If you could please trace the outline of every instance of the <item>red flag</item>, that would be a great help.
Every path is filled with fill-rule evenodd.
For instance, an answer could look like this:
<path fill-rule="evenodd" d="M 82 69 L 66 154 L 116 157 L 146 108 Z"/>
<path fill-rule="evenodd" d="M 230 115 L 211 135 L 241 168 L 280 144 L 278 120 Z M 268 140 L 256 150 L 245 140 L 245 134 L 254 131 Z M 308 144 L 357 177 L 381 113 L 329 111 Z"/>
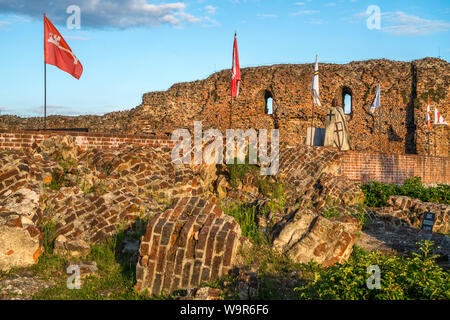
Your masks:
<path fill-rule="evenodd" d="M 231 97 L 233 98 L 238 96 L 239 94 L 239 86 L 241 79 L 239 60 L 237 43 L 236 34 L 235 35 L 233 49 L 232 71 L 231 86 Z"/>
<path fill-rule="evenodd" d="M 74 54 L 63 38 L 58 31 L 54 26 L 47 18 L 44 13 L 44 49 L 45 63 L 53 65 L 66 72 L 70 74 L 77 79 L 80 78 L 83 71 L 83 68 L 80 62 Z"/>

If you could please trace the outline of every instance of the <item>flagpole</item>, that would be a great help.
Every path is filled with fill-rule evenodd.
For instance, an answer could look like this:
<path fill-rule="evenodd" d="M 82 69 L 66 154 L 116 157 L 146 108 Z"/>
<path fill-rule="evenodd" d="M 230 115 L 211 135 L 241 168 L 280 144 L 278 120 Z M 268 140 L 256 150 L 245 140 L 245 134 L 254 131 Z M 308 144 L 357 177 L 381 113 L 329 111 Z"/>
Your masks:
<path fill-rule="evenodd" d="M 313 116 L 314 102 L 314 98 L 313 96 L 312 110 L 311 117 L 311 121 L 310 138 L 310 146 L 313 146 Z"/>
<path fill-rule="evenodd" d="M 314 92 L 312 89 L 312 99 L 311 116 L 311 122 L 310 141 L 310 145 L 313 146 L 313 137 L 312 139 L 313 133 L 313 120 L 314 116 L 313 114 L 315 101 L 314 98 Z M 315 68 L 314 66 L 313 75 L 313 84 L 314 82 L 315 72 Z M 317 61 L 317 54 L 316 56 L 316 63 Z"/>
<path fill-rule="evenodd" d="M 44 60 L 44 130 L 46 130 L 46 64 Z"/>
<path fill-rule="evenodd" d="M 381 101 L 381 86 L 379 83 L 379 108 L 378 106 L 379 112 L 379 151 L 381 154 L 382 150 L 382 143 L 381 138 L 382 140 L 381 133 L 381 124 L 382 118 Z"/>
<path fill-rule="evenodd" d="M 382 151 L 381 134 L 381 119 L 382 115 L 381 106 L 380 104 L 379 111 L 379 146 L 380 152 L 379 150 L 380 154 Z"/>
<path fill-rule="evenodd" d="M 229 129 L 231 129 L 232 121 L 232 102 L 233 100 L 232 93 L 231 91 L 230 100 L 230 110 L 229 125 Z"/>
<path fill-rule="evenodd" d="M 44 129 L 45 131 L 47 127 L 46 126 L 46 71 L 45 50 L 45 12 L 44 14 Z"/>

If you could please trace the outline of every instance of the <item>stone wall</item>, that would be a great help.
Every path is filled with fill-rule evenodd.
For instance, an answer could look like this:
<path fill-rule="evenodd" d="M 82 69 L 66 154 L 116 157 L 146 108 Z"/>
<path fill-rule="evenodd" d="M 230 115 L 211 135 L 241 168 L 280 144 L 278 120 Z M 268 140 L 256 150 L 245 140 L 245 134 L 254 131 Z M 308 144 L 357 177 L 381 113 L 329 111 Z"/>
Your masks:
<path fill-rule="evenodd" d="M 357 61 L 342 65 L 332 64 L 319 64 L 320 76 L 320 96 L 323 108 L 314 108 L 314 126 L 324 127 L 326 107 L 330 106 L 334 98 L 342 107 L 344 94 L 349 93 L 352 97 L 352 114 L 346 115 L 353 150 L 362 151 L 378 151 L 397 154 L 411 153 L 428 154 L 425 117 L 428 94 L 433 108 L 435 104 L 446 119 L 450 119 L 450 64 L 443 60 L 430 58 L 408 62 L 381 60 Z M 151 132 L 157 129 L 169 130 L 181 127 L 193 127 L 193 120 L 202 120 L 204 128 L 215 127 L 223 131 L 227 128 L 279 128 L 281 137 L 292 143 L 303 144 L 306 134 L 306 128 L 311 125 L 311 99 L 310 84 L 313 71 L 313 64 L 279 65 L 242 69 L 242 83 L 239 97 L 234 101 L 231 110 L 229 88 L 230 71 L 226 70 L 214 74 L 204 80 L 177 84 L 164 92 L 151 92 L 144 95 L 142 104 L 134 110 L 139 116 L 133 126 L 143 131 Z M 444 156 L 448 156 L 448 144 L 450 133 L 448 126 L 434 125 L 431 143 L 432 154 Z M 381 83 L 381 120 L 378 109 L 374 115 L 369 110 L 378 83 Z M 265 109 L 266 99 L 273 97 L 273 115 L 266 114 Z"/>
<path fill-rule="evenodd" d="M 279 128 L 281 137 L 295 144 L 303 144 L 308 126 L 324 127 L 326 109 L 335 98 L 342 107 L 344 94 L 352 94 L 352 112 L 346 116 L 353 150 L 400 154 L 425 154 L 449 157 L 450 130 L 448 126 L 433 125 L 432 132 L 428 136 L 425 120 L 427 97 L 430 96 L 432 111 L 435 105 L 448 122 L 450 118 L 450 63 L 433 57 L 409 62 L 392 61 L 384 59 L 379 60 L 357 61 L 342 65 L 319 63 L 321 108 L 312 108 L 310 86 L 313 70 L 313 64 L 296 65 L 292 64 L 245 68 L 241 70 L 242 78 L 240 94 L 230 107 L 230 69 L 213 74 L 204 80 L 174 84 L 168 91 L 144 93 L 141 105 L 129 111 L 115 112 L 100 116 L 67 117 L 53 116 L 48 118 L 48 128 L 69 128 L 80 127 L 89 128 L 90 132 L 141 134 L 169 133 L 176 128 L 192 128 L 194 120 L 202 120 L 204 128 L 214 127 L 223 131 L 227 128 L 249 128 L 262 129 Z M 24 119 L 12 116 L 1 116 L 0 129 L 38 129 L 43 127 L 42 117 Z M 378 83 L 381 83 L 381 119 L 377 113 L 371 114 L 369 110 Z M 273 114 L 266 114 L 266 99 L 273 98 Z"/>
<path fill-rule="evenodd" d="M 437 233 L 448 234 L 450 230 L 449 216 L 450 212 L 450 205 L 425 202 L 418 199 L 414 199 L 404 196 L 391 196 L 388 201 L 386 207 L 382 208 L 377 208 L 374 213 L 383 220 L 394 225 L 401 225 L 412 226 L 418 228 L 422 228 L 423 224 L 424 214 L 426 212 L 431 212 L 435 214 L 435 219 L 432 231 Z"/>

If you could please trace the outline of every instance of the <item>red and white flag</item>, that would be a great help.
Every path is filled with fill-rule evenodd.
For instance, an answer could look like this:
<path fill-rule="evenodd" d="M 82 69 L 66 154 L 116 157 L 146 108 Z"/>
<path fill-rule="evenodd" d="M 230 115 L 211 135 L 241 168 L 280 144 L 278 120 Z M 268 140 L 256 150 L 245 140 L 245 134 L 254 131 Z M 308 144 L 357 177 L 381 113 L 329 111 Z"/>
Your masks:
<path fill-rule="evenodd" d="M 231 97 L 233 98 L 238 96 L 239 94 L 239 87 L 241 79 L 238 51 L 236 33 L 234 38 L 233 53 L 232 67 L 231 88 Z"/>
<path fill-rule="evenodd" d="M 435 124 L 443 124 L 447 125 L 447 123 L 439 112 L 435 106 Z"/>
<path fill-rule="evenodd" d="M 429 97 L 428 95 L 428 100 L 426 116 L 426 121 L 428 129 L 432 128 L 431 127 L 431 115 L 430 106 Z"/>
<path fill-rule="evenodd" d="M 66 72 L 70 74 L 78 80 L 81 76 L 83 71 L 83 67 L 79 61 L 58 31 L 54 26 L 47 18 L 44 13 L 44 51 L 45 63 L 53 65 Z"/>

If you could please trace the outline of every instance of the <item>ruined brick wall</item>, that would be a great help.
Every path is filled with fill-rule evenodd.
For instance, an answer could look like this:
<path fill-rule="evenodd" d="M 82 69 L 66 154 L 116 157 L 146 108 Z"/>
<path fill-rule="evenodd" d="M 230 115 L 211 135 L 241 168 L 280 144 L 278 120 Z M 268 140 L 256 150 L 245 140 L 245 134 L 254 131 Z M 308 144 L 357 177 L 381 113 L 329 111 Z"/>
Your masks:
<path fill-rule="evenodd" d="M 422 181 L 427 184 L 435 184 L 439 183 L 450 184 L 450 157 L 436 157 L 412 155 L 395 155 L 372 153 L 346 152 L 343 156 L 341 173 L 346 176 L 351 180 L 359 181 L 365 183 L 372 181 L 401 184 L 408 178 L 416 176 L 421 177 Z"/>
<path fill-rule="evenodd" d="M 399 155 L 352 151 L 350 152 L 342 152 L 341 167 L 341 174 L 354 181 L 367 182 L 371 180 L 387 183 L 403 183 L 405 179 L 419 175 L 424 183 L 430 184 L 443 183 L 450 184 L 450 157 L 439 157 L 415 155 Z M 95 149 L 110 149 L 124 144 L 136 146 L 173 148 L 175 144 L 168 135 L 150 135 L 146 136 L 111 134 L 98 134 L 74 132 L 36 132 L 5 131 L 0 133 L 0 150 L 19 150 L 23 148 L 31 147 L 35 143 L 39 143 L 51 136 L 60 136 L 69 135 L 75 137 L 75 142 L 82 150 Z M 333 148 L 315 147 L 318 153 L 332 154 L 338 150 Z M 282 144 L 281 151 L 283 155 L 283 149 L 286 145 Z M 323 164 L 316 164 L 316 166 L 323 166 Z M 298 155 L 301 159 L 304 155 Z"/>
<path fill-rule="evenodd" d="M 83 150 L 98 148 L 101 149 L 114 148 L 123 144 L 148 147 L 168 147 L 172 148 L 175 144 L 170 140 L 170 136 L 160 135 L 136 135 L 114 134 L 89 133 L 77 132 L 54 131 L 4 131 L 0 133 L 0 150 L 11 150 L 31 147 L 34 143 L 38 144 L 51 136 L 62 136 L 69 135 L 75 137 L 75 144 Z"/>
<path fill-rule="evenodd" d="M 241 234 L 240 227 L 232 217 L 223 213 L 219 206 L 197 197 L 175 198 L 173 205 L 167 210 L 151 219 L 147 225 L 145 236 L 141 239 L 140 256 L 136 269 L 137 290 L 142 291 L 148 289 L 150 293 L 159 294 L 163 291 L 167 293 L 179 289 L 185 289 L 197 287 L 202 283 L 216 280 L 230 271 L 234 263 L 240 242 Z"/>
<path fill-rule="evenodd" d="M 342 65 L 334 64 L 320 64 L 320 96 L 323 108 L 315 108 L 313 125 L 324 127 L 326 109 L 335 97 L 342 107 L 344 93 L 350 93 L 352 97 L 352 113 L 346 116 L 353 150 L 364 151 L 380 151 L 381 139 L 381 152 L 398 154 L 413 153 L 425 154 L 427 140 L 425 118 L 427 96 L 429 95 L 433 111 L 435 104 L 445 118 L 450 119 L 450 64 L 443 60 L 430 58 L 408 62 L 381 60 L 357 61 Z M 306 129 L 311 123 L 311 97 L 310 86 L 313 70 L 313 64 L 279 65 L 242 69 L 242 83 L 239 97 L 233 102 L 230 126 L 230 71 L 226 70 L 214 74 L 202 81 L 176 84 L 165 92 L 152 92 L 145 94 L 141 105 L 134 110 L 135 116 L 133 126 L 144 132 L 151 132 L 157 129 L 170 131 L 175 128 L 185 127 L 192 128 L 194 120 L 202 120 L 204 127 L 216 127 L 223 131 L 227 128 L 279 128 L 281 137 L 293 143 L 303 143 L 306 135 Z M 431 143 L 432 155 L 449 156 L 448 145 L 450 134 L 448 127 L 432 125 L 436 138 L 436 147 L 434 143 L 434 133 Z M 381 85 L 381 132 L 379 128 L 378 110 L 374 115 L 370 113 L 369 108 L 379 81 Z M 273 97 L 273 116 L 265 113 L 265 104 L 268 97 Z"/>
<path fill-rule="evenodd" d="M 193 120 L 202 120 L 205 128 L 214 127 L 223 131 L 228 128 L 249 128 L 262 129 L 279 128 L 282 139 L 301 145 L 306 138 L 306 128 L 312 124 L 323 128 L 326 110 L 334 98 L 342 107 L 344 94 L 352 94 L 352 113 L 346 116 L 353 150 L 401 154 L 426 154 L 440 156 L 449 156 L 450 130 L 448 126 L 434 125 L 428 136 L 425 120 L 427 98 L 429 94 L 433 112 L 435 105 L 448 122 L 450 118 L 450 63 L 433 57 L 409 62 L 392 61 L 384 59 L 352 62 L 347 64 L 319 64 L 321 108 L 314 108 L 313 119 L 310 86 L 314 64 L 292 64 L 243 68 L 240 94 L 230 107 L 230 69 L 210 75 L 207 79 L 173 85 L 169 90 L 144 94 L 141 105 L 129 111 L 115 112 L 99 116 L 86 116 L 76 117 L 54 116 L 47 118 L 47 128 L 89 128 L 90 132 L 140 134 L 169 133 L 176 128 L 193 128 Z M 22 118 L 3 115 L 0 119 L 0 129 L 37 129 L 43 127 L 43 118 Z M 381 119 L 376 111 L 374 116 L 369 110 L 378 83 L 381 83 Z M 266 114 L 266 99 L 273 98 L 273 115 Z"/>

